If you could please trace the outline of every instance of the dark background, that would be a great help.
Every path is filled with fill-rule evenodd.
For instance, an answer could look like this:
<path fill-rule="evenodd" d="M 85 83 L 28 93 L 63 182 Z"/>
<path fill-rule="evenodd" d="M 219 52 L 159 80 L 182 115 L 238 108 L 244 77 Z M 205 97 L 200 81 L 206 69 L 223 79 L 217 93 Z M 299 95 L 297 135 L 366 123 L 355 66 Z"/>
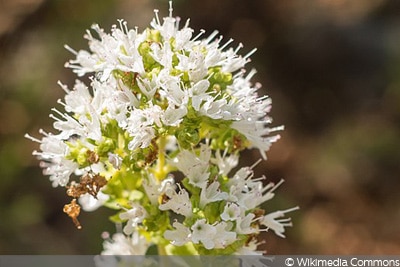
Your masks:
<path fill-rule="evenodd" d="M 234 46 L 241 42 L 245 45 L 240 54 L 245 54 L 255 47 L 259 48 L 247 68 L 255 67 L 259 71 L 252 81 L 262 82 L 264 92 L 273 98 L 272 114 L 275 126 L 283 124 L 286 128 L 280 141 L 271 148 L 268 161 L 257 166 L 256 173 L 274 181 L 284 178 L 286 182 L 280 188 L 275 199 L 265 205 L 266 210 L 285 209 L 299 204 L 302 210 L 291 213 L 295 227 L 288 229 L 286 239 L 276 238 L 272 232 L 265 235 L 265 246 L 270 254 L 400 254 L 400 70 L 400 1 L 379 0 L 202 0 L 175 0 L 173 13 L 184 21 L 189 18 L 196 33 L 203 29 L 210 33 L 217 28 L 227 41 L 231 37 L 235 39 Z M 36 160 L 30 153 L 39 146 L 22 137 L 27 132 L 36 137 L 39 127 L 51 131 L 50 108 L 57 106 L 56 100 L 63 97 L 63 92 L 56 84 L 58 79 L 71 86 L 76 77 L 62 65 L 73 56 L 62 47 L 67 44 L 76 49 L 87 49 L 87 42 L 81 37 L 93 22 L 99 23 L 106 31 L 121 18 L 127 20 L 130 27 L 138 26 L 143 31 L 153 17 L 153 9 L 158 8 L 162 17 L 168 15 L 168 2 L 152 0 L 87 1 L 79 0 L 0 0 L 0 254 L 95 254 L 101 252 L 101 231 L 116 231 L 106 217 L 112 213 L 105 209 L 80 215 L 83 230 L 76 230 L 70 220 L 62 211 L 63 205 L 69 201 L 63 188 L 53 189 L 47 177 L 43 176 Z M 245 153 L 243 164 L 250 164 L 259 158 L 259 153 L 255 151 Z"/>

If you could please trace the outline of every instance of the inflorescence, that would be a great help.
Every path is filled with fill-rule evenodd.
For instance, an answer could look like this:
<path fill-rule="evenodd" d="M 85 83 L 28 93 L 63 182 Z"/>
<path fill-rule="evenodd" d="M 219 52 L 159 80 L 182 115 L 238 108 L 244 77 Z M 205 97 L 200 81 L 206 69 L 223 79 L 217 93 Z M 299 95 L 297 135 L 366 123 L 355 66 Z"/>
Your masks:
<path fill-rule="evenodd" d="M 271 144 L 280 137 L 275 132 L 284 127 L 269 127 L 271 120 L 268 115 L 271 105 L 270 97 L 258 95 L 259 84 L 253 85 L 250 80 L 257 71 L 246 72 L 244 68 L 255 50 L 244 56 L 237 54 L 242 46 L 230 47 L 232 40 L 224 41 L 214 32 L 204 38 L 204 30 L 195 36 L 188 20 L 180 29 L 180 19 L 172 16 L 172 7 L 169 14 L 161 23 L 156 10 L 150 27 L 141 32 L 136 28 L 130 30 L 123 19 L 107 33 L 96 24 L 84 35 L 89 43 L 89 50 L 76 51 L 66 46 L 76 57 L 65 65 L 80 77 L 89 73 L 93 74 L 89 87 L 78 79 L 72 89 L 59 82 L 66 94 L 64 100 L 59 100 L 62 109 L 53 109 L 54 127 L 58 133 L 47 133 L 41 130 L 42 139 L 26 136 L 40 143 L 40 150 L 32 153 L 40 159 L 44 174 L 49 176 L 54 187 L 62 186 L 73 200 L 64 207 L 64 212 L 72 218 L 77 227 L 81 228 L 78 218 L 81 209 L 91 211 L 103 205 L 117 211 L 111 220 L 124 226 L 122 231 L 105 239 L 103 254 L 123 254 L 144 255 L 151 245 L 157 245 L 159 254 L 198 254 L 202 255 L 229 254 L 262 254 L 256 249 L 260 241 L 256 238 L 261 231 L 271 230 L 283 238 L 285 227 L 291 226 L 290 218 L 284 218 L 286 213 L 298 209 L 294 208 L 266 214 L 260 206 L 274 197 L 275 190 L 281 184 L 265 183 L 265 177 L 254 178 L 253 166 L 233 169 L 238 166 L 239 153 L 246 148 L 257 148 L 264 160 Z"/>

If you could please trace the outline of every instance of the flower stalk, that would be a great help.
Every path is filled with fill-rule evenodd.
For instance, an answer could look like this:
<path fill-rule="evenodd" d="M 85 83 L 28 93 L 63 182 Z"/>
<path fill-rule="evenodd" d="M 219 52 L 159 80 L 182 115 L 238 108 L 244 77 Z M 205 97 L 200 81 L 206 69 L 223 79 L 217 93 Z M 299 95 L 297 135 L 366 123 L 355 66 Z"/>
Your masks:
<path fill-rule="evenodd" d="M 155 174 L 156 177 L 160 182 L 164 180 L 168 173 L 168 166 L 166 166 L 165 153 L 166 138 L 164 136 L 160 136 L 160 137 L 158 140 L 158 145 L 157 170 Z"/>

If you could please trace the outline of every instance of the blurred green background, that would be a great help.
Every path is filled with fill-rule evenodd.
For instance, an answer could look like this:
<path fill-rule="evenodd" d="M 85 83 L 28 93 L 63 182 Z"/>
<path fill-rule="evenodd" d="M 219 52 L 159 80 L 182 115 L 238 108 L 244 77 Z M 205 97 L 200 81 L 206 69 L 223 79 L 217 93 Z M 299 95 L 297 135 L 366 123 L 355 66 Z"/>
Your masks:
<path fill-rule="evenodd" d="M 174 0 L 174 14 L 185 20 L 191 17 L 191 27 L 198 31 L 204 28 L 209 34 L 216 28 L 227 39 L 231 37 L 245 45 L 241 52 L 245 54 L 255 47 L 259 48 L 248 68 L 254 67 L 259 71 L 253 81 L 261 81 L 264 91 L 273 98 L 272 114 L 275 125 L 286 125 L 281 140 L 271 148 L 268 161 L 257 166 L 255 174 L 277 181 L 283 178 L 287 181 L 279 190 L 276 198 L 264 207 L 268 209 L 285 209 L 299 204 L 301 210 L 291 214 L 295 226 L 288 229 L 286 239 L 276 238 L 272 232 L 265 235 L 265 247 L 270 254 L 400 254 L 400 1 L 375 0 Z M 62 65 L 73 56 L 62 47 L 67 44 L 76 49 L 87 49 L 87 44 L 82 36 L 94 21 L 107 30 L 121 18 L 127 20 L 130 27 L 138 26 L 141 31 L 149 24 L 156 7 L 164 17 L 168 12 L 168 1 L 152 0 L 116 0 L 100 1 L 66 0 L 0 0 L 0 254 L 97 254 L 101 249 L 101 234 L 105 229 L 114 233 L 115 227 L 106 219 L 111 212 L 105 209 L 80 215 L 83 230 L 76 230 L 69 218 L 62 211 L 63 205 L 69 201 L 63 188 L 52 188 L 48 178 L 42 175 L 38 162 L 31 154 L 38 145 L 22 137 L 26 132 L 39 137 L 38 129 L 51 130 L 50 108 L 57 106 L 56 100 L 63 97 L 63 92 L 56 84 L 58 79 L 71 86 L 76 77 Z M 254 162 L 259 156 L 258 152 L 247 152 L 242 164 Z"/>

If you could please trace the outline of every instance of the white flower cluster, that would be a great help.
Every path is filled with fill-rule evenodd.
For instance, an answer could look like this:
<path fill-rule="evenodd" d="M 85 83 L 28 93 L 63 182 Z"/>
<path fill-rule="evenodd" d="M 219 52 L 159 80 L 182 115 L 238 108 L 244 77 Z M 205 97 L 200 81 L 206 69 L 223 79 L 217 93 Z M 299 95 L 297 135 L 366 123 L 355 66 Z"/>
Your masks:
<path fill-rule="evenodd" d="M 120 21 L 120 27 L 113 26 L 111 34 L 107 34 L 97 25 L 92 26 L 100 39 L 96 39 L 89 30 L 85 37 L 89 40 L 90 52 L 83 50 L 77 52 L 69 49 L 76 54 L 76 58 L 65 65 L 81 76 L 89 72 L 99 73 L 100 81 L 107 81 L 106 85 L 97 83 L 93 84 L 95 93 L 100 95 L 97 104 L 102 104 L 101 108 L 109 112 L 103 116 L 110 115 L 118 121 L 119 126 L 127 130 L 133 138 L 130 144 L 130 149 L 147 147 L 155 136 L 157 129 L 170 126 L 177 127 L 193 113 L 199 117 L 204 116 L 216 120 L 228 121 L 233 129 L 245 136 L 252 146 L 258 148 L 265 159 L 265 152 L 279 136 L 268 136 L 271 132 L 282 129 L 282 127 L 274 128 L 267 127 L 270 120 L 267 116 L 271 103 L 270 99 L 264 96 L 260 98 L 257 93 L 258 87 L 251 84 L 250 80 L 255 73 L 254 69 L 245 77 L 243 66 L 249 61 L 249 57 L 255 50 L 243 57 L 236 54 L 241 47 L 225 49 L 232 40 L 220 46 L 221 38 L 215 39 L 216 31 L 205 39 L 199 39 L 203 32 L 192 39 L 193 30 L 186 23 L 183 29 L 179 29 L 179 18 L 165 17 L 162 24 L 157 15 L 151 24 L 152 28 L 140 33 L 136 30 L 128 29 L 125 21 Z M 129 79 L 130 84 L 120 82 Z M 134 91 L 128 89 L 133 85 Z"/>
<path fill-rule="evenodd" d="M 258 148 L 264 160 L 270 146 L 280 135 L 269 135 L 283 127 L 268 127 L 271 121 L 267 114 L 272 106 L 270 98 L 258 95 L 259 84 L 253 85 L 250 81 L 256 72 L 252 70 L 246 76 L 244 68 L 254 50 L 244 56 L 237 54 L 242 45 L 234 49 L 229 47 L 232 39 L 221 45 L 222 37 L 216 39 L 217 31 L 202 40 L 203 30 L 195 37 L 187 21 L 181 29 L 179 18 L 174 18 L 170 7 L 170 14 L 161 23 L 157 12 L 149 28 L 140 33 L 137 29 L 128 29 L 126 22 L 121 20 L 108 34 L 96 24 L 84 36 L 89 42 L 90 51 L 76 51 L 66 46 L 77 57 L 65 64 L 79 76 L 92 73 L 90 88 L 78 79 L 72 89 L 60 83 L 66 94 L 63 101 L 58 101 L 66 112 L 53 109 L 54 126 L 58 134 L 40 132 L 44 135 L 41 140 L 26 136 L 40 143 L 40 152 L 33 152 L 43 162 L 44 174 L 49 175 L 54 186 L 65 186 L 72 201 L 63 208 L 80 229 L 77 217 L 80 211 L 76 198 L 87 211 L 103 205 L 119 211 L 112 219 L 118 223 L 125 223 L 123 231 L 104 243 L 105 254 L 145 253 L 150 244 L 165 246 L 159 253 L 226 254 L 255 252 L 258 244 L 254 238 L 259 232 L 270 229 L 283 238 L 286 226 L 291 226 L 290 219 L 281 218 L 295 208 L 264 215 L 259 206 L 274 197 L 274 191 L 280 184 L 263 184 L 264 177 L 254 179 L 252 167 L 241 168 L 230 178 L 229 173 L 238 163 L 239 152 L 247 148 Z M 176 181 L 173 171 L 180 171 L 185 177 Z"/>
<path fill-rule="evenodd" d="M 210 169 L 215 166 L 219 171 L 219 163 L 223 167 L 232 158 L 224 158 L 218 161 L 210 157 L 212 152 L 207 145 L 202 145 L 199 154 L 184 150 L 175 158 L 173 163 L 187 178 L 187 183 L 196 187 L 190 191 L 200 190 L 200 196 L 193 194 L 189 198 L 189 193 L 184 189 L 180 188 L 178 193 L 171 195 L 166 203 L 159 206 L 160 209 L 168 209 L 178 214 L 185 215 L 184 224 L 176 220 L 173 224 L 174 229 L 165 231 L 164 237 L 178 247 L 189 242 L 196 244 L 200 243 L 207 249 L 225 249 L 243 238 L 248 241 L 245 237 L 252 234 L 257 234 L 262 231 L 260 227 L 264 226 L 264 230 L 272 229 L 278 236 L 284 237 L 284 227 L 291 226 L 290 218 L 282 218 L 288 212 L 295 211 L 298 207 L 265 215 L 257 208 L 265 202 L 273 198 L 275 189 L 279 187 L 283 180 L 277 184 L 269 183 L 265 187 L 263 183 L 264 177 L 254 179 L 252 167 L 242 167 L 231 178 L 224 175 L 218 175 L 211 179 Z M 229 173 L 230 169 L 236 167 L 236 163 L 224 171 Z M 212 165 L 214 161 L 218 165 Z"/>

